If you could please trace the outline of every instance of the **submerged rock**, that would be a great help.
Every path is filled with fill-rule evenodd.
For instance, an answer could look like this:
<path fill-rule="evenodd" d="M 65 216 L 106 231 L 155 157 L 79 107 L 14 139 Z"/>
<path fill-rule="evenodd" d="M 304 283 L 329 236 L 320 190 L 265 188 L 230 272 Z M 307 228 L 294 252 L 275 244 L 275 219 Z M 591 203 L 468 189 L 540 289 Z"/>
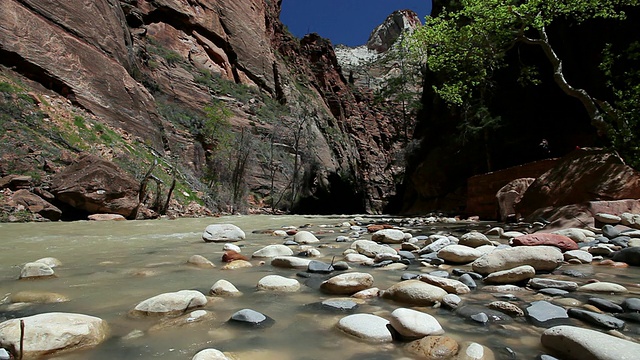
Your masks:
<path fill-rule="evenodd" d="M 231 224 L 213 224 L 206 227 L 202 235 L 203 240 L 206 242 L 235 242 L 239 241 L 244 240 L 246 235 L 240 228 L 235 225 Z"/>
<path fill-rule="evenodd" d="M 45 313 L 22 318 L 13 319 L 0 323 L 0 347 L 19 349 L 21 344 L 21 336 L 20 321 L 24 321 L 24 335 L 22 342 L 24 357 L 30 359 L 46 356 L 57 355 L 65 352 L 94 347 L 103 342 L 109 334 L 109 328 L 106 322 L 100 318 L 87 315 L 71 313 L 56 313 Z"/>
<path fill-rule="evenodd" d="M 207 299 L 204 294 L 194 290 L 183 290 L 175 292 L 161 294 L 140 302 L 133 310 L 133 315 L 156 315 L 171 314 L 183 312 L 194 307 L 203 306 L 207 304 Z"/>
<path fill-rule="evenodd" d="M 229 321 L 230 323 L 240 325 L 255 327 L 268 327 L 272 326 L 275 322 L 273 319 L 257 311 L 250 309 L 243 309 L 238 311 L 232 315 Z"/>

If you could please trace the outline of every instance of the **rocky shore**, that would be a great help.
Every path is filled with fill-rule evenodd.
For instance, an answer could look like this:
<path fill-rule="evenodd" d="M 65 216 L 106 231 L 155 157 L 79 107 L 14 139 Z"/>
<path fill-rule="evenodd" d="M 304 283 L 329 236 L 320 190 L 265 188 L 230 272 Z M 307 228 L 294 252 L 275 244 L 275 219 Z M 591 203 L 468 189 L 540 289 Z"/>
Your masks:
<path fill-rule="evenodd" d="M 146 331 L 132 332 L 131 337 L 151 336 L 156 330 L 191 326 L 198 323 L 222 323 L 249 328 L 269 328 L 283 319 L 263 313 L 256 302 L 254 308 L 239 308 L 227 319 L 214 319 L 220 304 L 262 293 L 292 294 L 304 292 L 315 297 L 318 303 L 305 304 L 305 309 L 320 309 L 339 315 L 331 328 L 347 337 L 388 350 L 390 345 L 407 359 L 524 359 L 531 355 L 508 341 L 466 341 L 450 333 L 448 318 L 463 319 L 464 323 L 481 331 L 488 328 L 498 332 L 516 332 L 539 338 L 539 359 L 635 359 L 640 348 L 640 291 L 630 274 L 640 263 L 640 214 L 623 213 L 618 215 L 601 213 L 595 219 L 599 227 L 548 230 L 544 222 L 493 227 L 484 223 L 440 217 L 389 219 L 355 217 L 336 224 L 311 224 L 245 231 L 231 223 L 210 225 L 202 232 L 202 240 L 212 246 L 220 245 L 224 255 L 217 260 L 198 253 L 183 261 L 218 277 L 208 292 L 186 289 L 161 294 L 139 301 L 125 316 L 132 319 L 148 319 L 155 323 Z M 3 306 L 4 322 L 0 323 L 0 346 L 17 358 L 22 353 L 25 359 L 94 347 L 109 338 L 109 323 L 94 316 L 70 313 L 46 313 L 23 317 L 11 316 L 16 304 L 70 301 L 61 293 L 19 292 L 7 297 Z M 23 265 L 18 281 L 55 278 L 59 260 L 47 257 Z M 194 359 L 246 359 L 248 355 L 235 351 L 225 351 L 223 343 L 218 349 L 209 348 L 190 355 Z M 252 286 L 227 280 L 233 272 L 252 268 L 268 273 Z M 256 246 L 250 238 L 264 234 L 273 240 L 268 245 Z M 381 301 L 385 306 L 377 311 L 363 311 L 373 301 Z M 389 286 L 378 286 L 380 277 L 397 279 Z M 612 273 L 601 269 L 616 269 Z"/>

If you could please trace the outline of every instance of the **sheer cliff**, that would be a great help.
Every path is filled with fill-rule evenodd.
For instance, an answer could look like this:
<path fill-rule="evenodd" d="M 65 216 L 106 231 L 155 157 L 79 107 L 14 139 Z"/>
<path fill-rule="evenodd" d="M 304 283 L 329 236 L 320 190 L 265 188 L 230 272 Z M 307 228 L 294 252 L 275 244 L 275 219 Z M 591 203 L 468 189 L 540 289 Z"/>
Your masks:
<path fill-rule="evenodd" d="M 28 147 L 42 155 L 31 163 L 41 173 L 45 163 L 62 166 L 81 151 L 105 154 L 112 160 L 129 159 L 129 169 L 140 180 L 151 163 L 160 161 L 166 174 L 178 172 L 184 186 L 182 194 L 195 194 L 199 201 L 235 211 L 248 201 L 250 206 L 271 206 L 313 213 L 382 212 L 403 175 L 402 154 L 406 139 L 397 110 L 374 104 L 372 93 L 351 86 L 341 72 L 331 42 L 312 34 L 299 40 L 290 34 L 279 20 L 280 0 L 98 0 L 90 2 L 75 0 L 8 0 L 0 2 L 0 59 L 2 82 L 31 94 L 40 109 L 51 104 L 43 99 L 57 99 L 75 115 L 66 116 L 76 123 L 75 135 L 82 137 L 85 127 L 78 118 L 83 116 L 91 123 L 88 129 L 98 135 L 96 142 L 74 145 L 60 128 L 52 128 L 66 117 L 46 113 L 42 129 L 61 136 L 43 136 Z M 100 144 L 105 128 L 154 155 L 143 158 L 129 145 Z M 3 176 L 30 164 L 17 159 L 20 165 L 0 167 Z M 9 141 L 15 132 L 8 131 L 3 138 Z"/>

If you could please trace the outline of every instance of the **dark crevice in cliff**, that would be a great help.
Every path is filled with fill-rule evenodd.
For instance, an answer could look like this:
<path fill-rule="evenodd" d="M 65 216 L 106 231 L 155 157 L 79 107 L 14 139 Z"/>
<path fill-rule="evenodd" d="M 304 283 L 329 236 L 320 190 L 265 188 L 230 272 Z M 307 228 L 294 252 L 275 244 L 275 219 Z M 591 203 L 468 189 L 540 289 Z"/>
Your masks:
<path fill-rule="evenodd" d="M 344 179 L 339 174 L 333 173 L 328 176 L 329 186 L 313 192 L 313 196 L 303 197 L 291 212 L 301 214 L 319 214 L 323 215 L 334 214 L 353 214 L 366 212 L 365 199 L 365 193 L 358 191 L 354 183 Z"/>
<path fill-rule="evenodd" d="M 75 94 L 71 88 L 62 81 L 53 76 L 44 69 L 37 65 L 32 63 L 15 53 L 0 49 L 0 64 L 26 77 L 27 78 L 40 84 L 46 88 L 55 92 L 67 98 L 76 106 L 86 109 L 77 102 Z"/>

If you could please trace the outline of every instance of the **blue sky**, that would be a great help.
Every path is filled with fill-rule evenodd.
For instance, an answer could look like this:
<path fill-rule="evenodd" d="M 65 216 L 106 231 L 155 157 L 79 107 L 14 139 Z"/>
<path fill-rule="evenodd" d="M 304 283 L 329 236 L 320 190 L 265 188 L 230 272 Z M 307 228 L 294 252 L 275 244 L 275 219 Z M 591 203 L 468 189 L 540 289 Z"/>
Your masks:
<path fill-rule="evenodd" d="M 363 45 L 367 41 L 371 31 L 395 10 L 410 9 L 417 13 L 422 22 L 431 9 L 431 0 L 283 0 L 280 19 L 289 29 L 293 34 L 300 38 L 309 33 L 315 32 L 326 38 L 330 39 L 334 45 L 342 44 L 350 46 Z"/>

